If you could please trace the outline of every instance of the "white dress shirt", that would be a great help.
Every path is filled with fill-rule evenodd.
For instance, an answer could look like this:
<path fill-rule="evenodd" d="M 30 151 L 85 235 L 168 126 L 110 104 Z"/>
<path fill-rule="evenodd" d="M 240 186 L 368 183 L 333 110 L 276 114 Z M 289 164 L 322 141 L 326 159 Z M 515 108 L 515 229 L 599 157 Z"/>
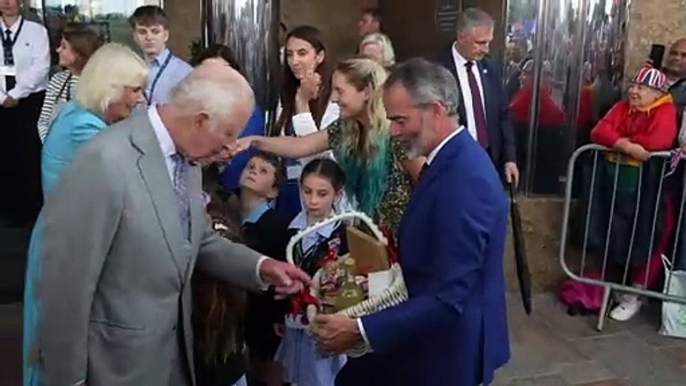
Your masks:
<path fill-rule="evenodd" d="M 50 50 L 48 34 L 46 28 L 38 23 L 24 19 L 20 32 L 19 28 L 23 18 L 19 17 L 9 29 L 11 33 L 11 39 L 16 39 L 13 49 L 13 54 L 16 73 L 16 86 L 8 91 L 5 82 L 5 76 L 0 76 L 0 103 L 4 102 L 8 95 L 16 100 L 23 99 L 31 94 L 45 90 L 48 86 L 50 63 Z M 4 21 L 0 19 L 0 31 L 4 37 L 7 27 Z M 0 65 L 3 65 L 4 49 L 0 43 Z"/>
<path fill-rule="evenodd" d="M 464 126 L 460 126 L 439 143 L 428 155 L 426 161 L 426 165 L 430 165 L 433 161 L 442 148 L 454 137 L 458 134 L 465 128 Z"/>
<path fill-rule="evenodd" d="M 453 44 L 452 50 L 453 58 L 455 63 L 458 81 L 462 97 L 462 102 L 465 108 L 466 117 L 459 117 L 462 121 L 460 123 L 466 126 L 471 136 L 477 141 L 477 130 L 475 120 L 474 110 L 472 102 L 472 93 L 469 84 L 468 75 L 466 67 L 468 60 L 463 57 L 456 49 Z M 484 102 L 484 96 L 481 75 L 479 72 L 478 64 L 474 61 L 474 65 L 470 68 L 475 77 L 481 96 L 482 105 Z M 484 110 L 485 115 L 485 106 L 482 106 Z"/>
<path fill-rule="evenodd" d="M 174 175 L 175 161 L 173 157 L 177 152 L 175 145 L 157 110 L 157 106 L 154 104 L 148 108 L 148 117 L 158 141 L 165 160 L 165 163 L 172 186 L 174 185 Z M 261 264 L 268 258 L 263 255 L 258 262 L 256 269 L 256 275 L 259 285 L 266 289 L 267 285 L 262 280 L 260 273 Z"/>
<path fill-rule="evenodd" d="M 465 126 L 461 126 L 455 130 L 444 139 L 431 151 L 427 157 L 426 162 L 427 165 L 430 165 L 440 151 L 449 141 L 463 130 Z M 370 343 L 365 331 L 363 323 L 361 318 L 357 318 L 357 323 L 359 331 L 369 351 L 373 351 L 372 350 Z"/>

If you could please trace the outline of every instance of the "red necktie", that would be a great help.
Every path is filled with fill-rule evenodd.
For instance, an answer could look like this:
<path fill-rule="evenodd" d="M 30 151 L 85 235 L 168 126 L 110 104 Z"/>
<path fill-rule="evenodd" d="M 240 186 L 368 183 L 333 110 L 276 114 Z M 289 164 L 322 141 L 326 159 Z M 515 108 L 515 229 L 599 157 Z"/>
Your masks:
<path fill-rule="evenodd" d="M 470 61 L 465 64 L 467 73 L 470 91 L 471 89 L 472 104 L 477 135 L 477 140 L 481 146 L 486 150 L 489 146 L 489 140 L 483 104 L 477 81 L 472 69 L 474 62 Z"/>

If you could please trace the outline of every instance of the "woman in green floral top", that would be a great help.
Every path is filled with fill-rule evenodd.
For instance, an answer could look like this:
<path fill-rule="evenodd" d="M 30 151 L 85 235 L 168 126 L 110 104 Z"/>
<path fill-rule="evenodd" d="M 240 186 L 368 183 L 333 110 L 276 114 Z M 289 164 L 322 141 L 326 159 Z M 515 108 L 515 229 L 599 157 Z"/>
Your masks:
<path fill-rule="evenodd" d="M 383 86 L 387 73 L 380 65 L 370 59 L 350 59 L 339 63 L 333 75 L 331 99 L 340 106 L 340 118 L 326 129 L 301 137 L 264 137 L 254 136 L 242 138 L 239 142 L 240 151 L 252 146 L 260 150 L 273 153 L 283 157 L 298 158 L 314 155 L 329 149 L 333 150 L 334 156 L 346 175 L 346 194 L 354 199 L 357 208 L 371 216 L 379 225 L 388 227 L 395 234 L 412 191 L 412 181 L 416 179 L 424 161 L 419 159 L 412 160 L 407 157 L 403 145 L 391 137 L 389 126 L 382 100 Z"/>

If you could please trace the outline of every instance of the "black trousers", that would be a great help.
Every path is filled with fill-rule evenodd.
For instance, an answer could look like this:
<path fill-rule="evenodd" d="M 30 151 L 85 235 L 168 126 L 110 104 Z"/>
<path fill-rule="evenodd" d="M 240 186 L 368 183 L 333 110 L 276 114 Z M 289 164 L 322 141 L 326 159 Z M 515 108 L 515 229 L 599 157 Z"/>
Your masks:
<path fill-rule="evenodd" d="M 37 131 L 37 123 L 45 95 L 45 91 L 32 94 L 19 101 L 18 105 L 12 108 L 7 108 L 0 106 L 0 222 L 5 222 L 12 226 L 29 226 L 33 224 L 42 206 L 41 167 L 41 145 Z"/>

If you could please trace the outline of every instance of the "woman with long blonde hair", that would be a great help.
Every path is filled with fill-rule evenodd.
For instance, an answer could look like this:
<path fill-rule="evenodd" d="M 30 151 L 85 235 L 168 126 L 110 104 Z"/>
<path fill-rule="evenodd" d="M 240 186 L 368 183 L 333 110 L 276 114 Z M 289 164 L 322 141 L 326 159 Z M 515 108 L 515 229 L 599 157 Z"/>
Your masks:
<path fill-rule="evenodd" d="M 323 130 L 301 137 L 246 137 L 239 141 L 239 148 L 243 150 L 252 147 L 286 157 L 297 158 L 309 156 L 331 149 L 346 176 L 346 193 L 357 208 L 371 216 L 381 225 L 395 232 L 398 226 L 412 189 L 412 179 L 417 177 L 424 161 L 409 159 L 402 144 L 391 137 L 382 97 L 384 83 L 387 76 L 386 70 L 375 61 L 363 57 L 343 61 L 338 64 L 333 75 L 331 99 L 340 107 L 340 118 Z"/>

